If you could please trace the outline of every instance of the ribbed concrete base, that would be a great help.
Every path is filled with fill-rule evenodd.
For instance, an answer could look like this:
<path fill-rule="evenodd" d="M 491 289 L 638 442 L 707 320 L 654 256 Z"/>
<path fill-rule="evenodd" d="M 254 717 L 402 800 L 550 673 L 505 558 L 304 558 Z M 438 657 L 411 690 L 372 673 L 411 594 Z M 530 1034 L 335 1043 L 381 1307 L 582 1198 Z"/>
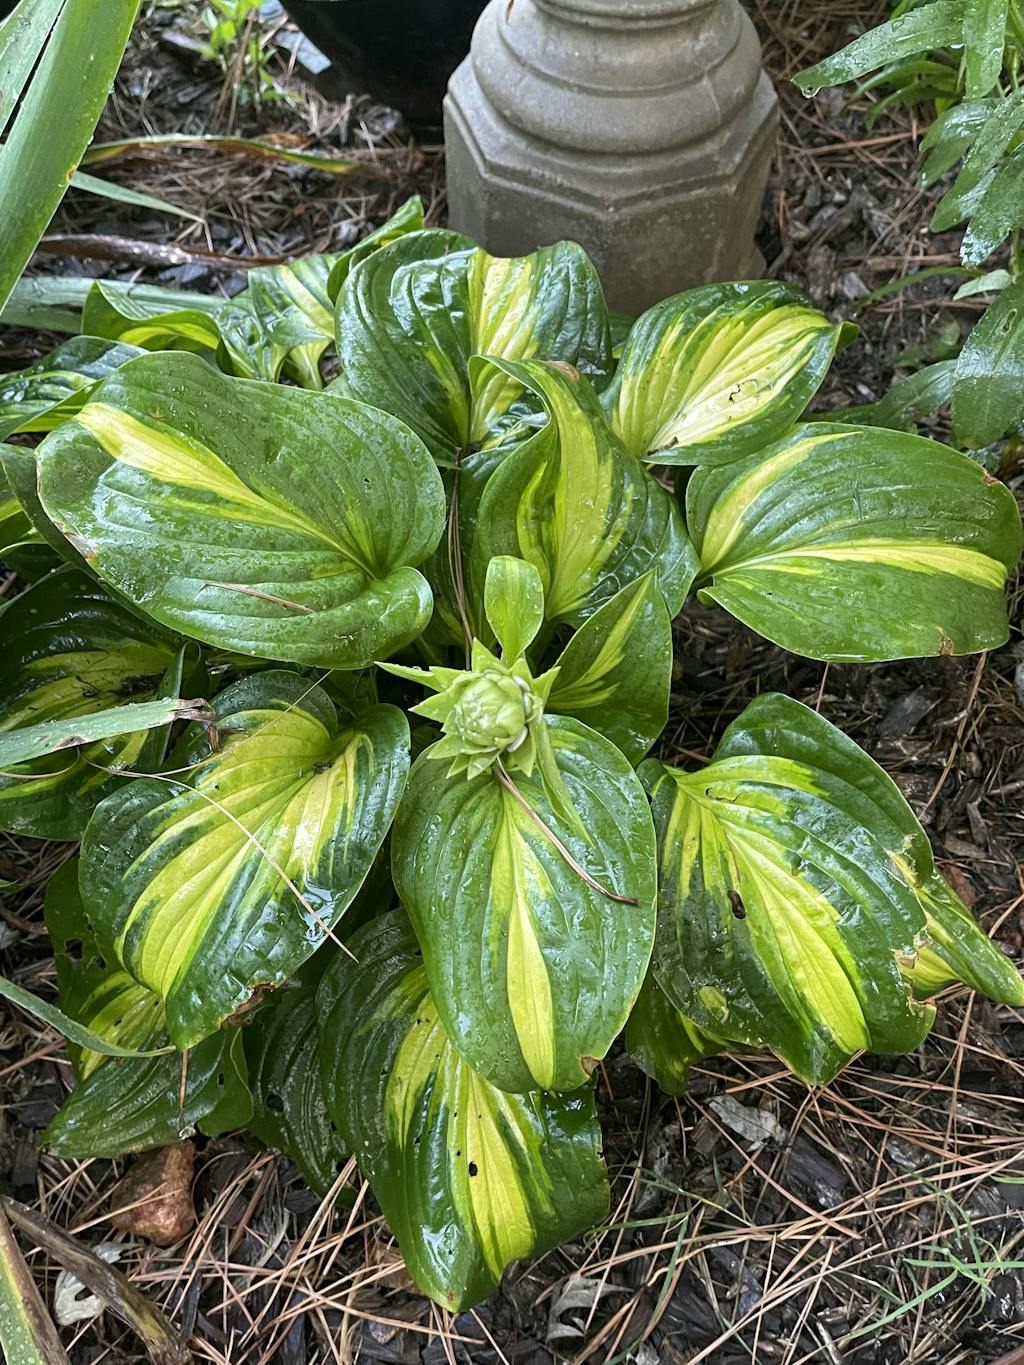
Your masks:
<path fill-rule="evenodd" d="M 735 0 L 514 0 L 494 0 L 477 27 L 471 55 L 452 78 L 445 108 L 450 224 L 479 240 L 494 254 L 517 255 L 564 237 L 580 241 L 599 265 L 611 306 L 633 314 L 677 290 L 716 279 L 749 278 L 764 268 L 753 243 L 777 124 L 777 101 L 761 66 L 756 34 Z"/>

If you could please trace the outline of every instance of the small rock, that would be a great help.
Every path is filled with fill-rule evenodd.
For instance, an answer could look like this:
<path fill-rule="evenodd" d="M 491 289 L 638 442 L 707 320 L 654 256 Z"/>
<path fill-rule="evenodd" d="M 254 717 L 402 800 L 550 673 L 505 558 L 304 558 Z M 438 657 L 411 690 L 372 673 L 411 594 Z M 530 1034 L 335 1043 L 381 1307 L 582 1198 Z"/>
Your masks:
<path fill-rule="evenodd" d="M 194 1144 L 187 1142 L 144 1154 L 137 1159 L 115 1191 L 118 1211 L 109 1218 L 111 1225 L 161 1246 L 169 1246 L 181 1240 L 195 1224 L 196 1218 L 191 1189 L 195 1152 Z"/>

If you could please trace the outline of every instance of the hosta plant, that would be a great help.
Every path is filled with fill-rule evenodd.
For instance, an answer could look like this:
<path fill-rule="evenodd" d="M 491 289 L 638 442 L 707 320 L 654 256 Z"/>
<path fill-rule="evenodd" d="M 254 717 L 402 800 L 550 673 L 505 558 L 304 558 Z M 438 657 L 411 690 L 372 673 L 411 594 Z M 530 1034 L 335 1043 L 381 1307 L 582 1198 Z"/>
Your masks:
<path fill-rule="evenodd" d="M 595 1070 L 620 1036 L 640 1066 L 674 1093 L 694 1060 L 720 1050 L 770 1050 L 810 1084 L 827 1082 L 857 1053 L 913 1050 L 929 1032 L 935 992 L 959 980 L 1010 1006 L 1024 1003 L 1022 979 L 938 875 L 927 838 L 891 779 L 821 715 L 786 696 L 763 694 L 725 730 L 709 764 L 691 770 L 653 757 L 669 711 L 673 619 L 694 598 L 718 605 L 783 648 L 820 660 L 866 661 L 987 651 L 1007 639 L 1003 581 L 1021 553 L 1021 522 L 1011 494 L 967 457 L 918 436 L 803 418 L 847 332 L 781 283 L 716 284 L 665 301 L 614 336 L 596 272 L 580 248 L 564 242 L 521 260 L 497 260 L 456 233 L 425 229 L 417 203 L 352 252 L 258 272 L 230 303 L 95 283 L 81 310 L 85 333 L 5 385 L 6 555 L 31 582 L 1 613 L 0 820 L 9 831 L 81 843 L 46 898 L 61 1008 L 3 989 L 66 1030 L 77 1083 L 44 1139 L 56 1154 L 105 1157 L 244 1126 L 293 1157 L 314 1189 L 328 1190 L 346 1153 L 356 1155 L 417 1282 L 442 1305 L 458 1309 L 487 1295 L 511 1260 L 536 1254 L 600 1221 L 609 1201 L 595 1101 Z"/>

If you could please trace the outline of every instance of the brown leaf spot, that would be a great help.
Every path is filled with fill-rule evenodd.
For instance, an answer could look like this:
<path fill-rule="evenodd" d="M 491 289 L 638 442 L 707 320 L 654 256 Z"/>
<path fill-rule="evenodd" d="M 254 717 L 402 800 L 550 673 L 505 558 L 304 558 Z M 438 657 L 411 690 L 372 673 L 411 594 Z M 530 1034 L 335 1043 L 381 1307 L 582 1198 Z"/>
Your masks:
<path fill-rule="evenodd" d="M 940 645 L 938 653 L 940 657 L 948 657 L 952 655 L 954 648 L 954 643 L 952 639 L 944 634 L 941 639 Z"/>
<path fill-rule="evenodd" d="M 548 362 L 550 367 L 558 371 L 573 381 L 578 381 L 581 377 L 578 369 L 567 362 L 557 360 Z"/>
<path fill-rule="evenodd" d="M 982 470 L 983 482 L 988 486 L 996 485 L 1001 483 L 1001 480 L 991 474 L 986 470 Z"/>
<path fill-rule="evenodd" d="M 598 1059 L 584 1055 L 580 1060 L 581 1067 L 588 1078 L 591 1077 L 598 1064 Z"/>
<path fill-rule="evenodd" d="M 195 1152 L 193 1143 L 186 1141 L 177 1145 L 146 1153 L 139 1157 L 116 1189 L 114 1197 L 118 1211 L 109 1217 L 112 1226 L 150 1241 L 158 1246 L 170 1246 L 180 1241 L 195 1225 L 196 1217 L 191 1190 Z"/>

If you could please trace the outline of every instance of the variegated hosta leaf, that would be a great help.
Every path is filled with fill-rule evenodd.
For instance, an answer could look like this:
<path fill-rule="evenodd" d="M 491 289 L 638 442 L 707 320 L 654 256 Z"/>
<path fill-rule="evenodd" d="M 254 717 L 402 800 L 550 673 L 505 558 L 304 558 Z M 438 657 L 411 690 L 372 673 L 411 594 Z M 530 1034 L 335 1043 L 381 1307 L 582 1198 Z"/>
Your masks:
<path fill-rule="evenodd" d="M 316 993 L 327 956 L 321 951 L 300 969 L 292 980 L 274 994 L 243 1033 L 254 1109 L 247 1126 L 262 1142 L 285 1153 L 298 1164 L 306 1181 L 318 1194 L 325 1195 L 337 1177 L 340 1164 L 347 1151 L 328 1112 L 321 1082 L 318 1048 L 319 1013 Z"/>
<path fill-rule="evenodd" d="M 206 297 L 188 294 L 188 307 L 181 307 L 180 296 L 170 289 L 161 293 L 145 288 L 134 291 L 114 282 L 96 281 L 87 295 L 82 313 L 81 332 L 87 335 L 121 342 L 149 351 L 182 350 L 199 352 L 216 350 L 221 342 L 217 319 L 226 301 L 215 295 Z"/>
<path fill-rule="evenodd" d="M 62 560 L 85 570 L 87 569 L 84 559 L 59 531 L 46 514 L 39 500 L 37 486 L 37 468 L 35 454 L 32 450 L 7 444 L 0 444 L 0 461 L 6 481 L 22 510 L 25 519 L 31 528 L 22 538 L 27 544 L 41 541 L 54 552 L 53 567 L 59 567 Z"/>
<path fill-rule="evenodd" d="M 424 210 L 421 198 L 417 195 L 409 198 L 388 221 L 337 257 L 328 281 L 328 291 L 332 300 L 336 300 L 343 284 L 355 267 L 375 252 L 401 238 L 424 229 Z"/>
<path fill-rule="evenodd" d="M 104 382 L 79 413 L 46 439 L 38 451 L 40 496 L 45 510 L 101 577 L 162 623 L 215 645 L 255 656 L 328 667 L 358 668 L 395 651 L 417 636 L 430 616 L 430 587 L 414 566 L 425 560 L 441 537 L 445 513 L 443 487 L 436 468 L 419 440 L 391 416 L 345 399 L 225 377 L 194 355 L 168 354 L 138 358 Z"/>
<path fill-rule="evenodd" d="M 706 286 L 662 301 L 640 317 L 630 331 L 616 375 L 602 399 L 613 428 L 633 455 L 663 464 L 723 464 L 754 452 L 783 434 L 801 416 L 830 368 L 842 331 L 792 287 L 773 281 Z"/>
<path fill-rule="evenodd" d="M 186 1057 L 176 1052 L 143 1060 L 105 1058 L 67 1043 L 78 1084 L 47 1130 L 43 1140 L 50 1150 L 62 1156 L 111 1158 L 130 1152 L 172 1144 L 189 1136 L 198 1128 L 210 1136 L 247 1123 L 252 1110 L 239 1031 L 229 1027 L 205 1040 Z M 104 961 L 79 893 L 77 860 L 62 867 L 48 885 L 45 906 L 46 925 L 53 945 L 61 1007 L 70 1016 L 120 1046 L 142 1048 L 167 1043 L 161 1000 L 116 965 Z"/>
<path fill-rule="evenodd" d="M 404 785 L 408 764 L 408 726 L 402 713 L 390 705 L 371 708 L 352 726 L 340 725 L 334 705 L 321 689 L 298 675 L 274 670 L 248 677 L 226 689 L 214 702 L 221 739 L 221 750 L 211 753 L 207 729 L 193 725 L 172 755 L 173 779 L 135 781 L 103 802 L 87 829 L 82 851 L 82 888 L 103 952 L 165 1001 L 169 1036 L 178 1048 L 190 1047 L 214 1031 L 259 989 L 279 984 L 313 953 L 356 895 L 387 832 Z"/>
<path fill-rule="evenodd" d="M 328 279 L 339 258 L 335 255 L 310 255 L 282 265 L 251 270 L 246 289 L 223 306 L 217 318 L 221 340 L 235 373 L 243 377 L 276 382 L 285 372 L 306 388 L 317 390 L 323 387 L 319 366 L 321 358 L 334 341 L 334 305 L 328 291 Z"/>
<path fill-rule="evenodd" d="M 319 994 L 323 1078 L 329 1106 L 397 1238 L 410 1272 L 423 1291 L 452 1312 L 470 1307 L 492 1292 L 510 1261 L 540 1254 L 606 1217 L 609 1195 L 592 1089 L 568 1095 L 502 1093 L 477 1075 L 452 1045 L 431 995 L 415 938 L 405 914 L 397 910 L 368 924 L 352 942 L 359 963 L 337 956 L 325 976 Z"/>
<path fill-rule="evenodd" d="M 644 1073 L 650 1076 L 663 1091 L 671 1096 L 685 1093 L 690 1067 L 706 1058 L 727 1050 L 728 1044 L 699 1028 L 675 1008 L 656 980 L 653 970 L 649 970 L 638 998 L 624 1031 L 625 1049 Z"/>
<path fill-rule="evenodd" d="M 926 920 L 926 939 L 910 957 L 900 960 L 900 966 L 918 996 L 925 999 L 954 982 L 962 982 L 997 1002 L 1024 1008 L 1024 981 L 1018 968 L 984 932 L 965 905 L 951 890 L 943 877 L 936 876 L 919 889 Z"/>
<path fill-rule="evenodd" d="M 48 355 L 23 370 L 7 374 L 0 378 L 0 441 L 17 432 L 50 431 L 82 403 L 89 392 L 104 378 L 129 360 L 143 353 L 140 348 L 89 336 L 79 336 L 65 342 Z"/>
<path fill-rule="evenodd" d="M 976 463 L 938 443 L 909 434 L 816 423 L 802 427 L 763 453 L 721 469 L 697 469 L 686 488 L 687 522 L 701 561 L 700 599 L 718 602 L 745 624 L 788 650 L 817 659 L 869 661 L 939 654 L 962 654 L 998 647 L 1008 638 L 1003 582 L 1022 552 L 1021 520 L 1013 496 Z"/>
<path fill-rule="evenodd" d="M 523 379 L 512 370 L 492 367 L 470 386 L 470 359 L 479 354 L 523 362 L 534 358 L 571 363 L 599 384 L 606 380 L 611 368 L 607 311 L 599 278 L 584 250 L 574 243 L 559 243 L 522 258 L 498 259 L 464 240 L 461 245 L 448 234 L 413 234 L 378 252 L 353 272 L 338 296 L 338 350 L 347 383 L 359 397 L 401 417 L 418 433 L 441 464 L 453 464 L 456 453 L 481 442 L 523 393 Z"/>
<path fill-rule="evenodd" d="M 652 944 L 655 890 L 654 834 L 644 794 L 630 765 L 611 743 L 571 718 L 545 718 L 555 772 L 540 761 L 530 777 L 515 773 L 517 791 L 547 828 L 543 829 L 492 769 L 474 778 L 448 776 L 449 762 L 428 749 L 416 762 L 397 818 L 392 845 L 393 873 L 399 896 L 408 909 L 424 952 L 424 962 L 441 1019 L 457 1049 L 481 1075 L 506 1091 L 570 1090 L 584 1083 L 623 1026 L 643 980 Z M 638 904 L 626 904 L 589 885 L 552 840 L 551 832 L 599 885 Z"/>
<path fill-rule="evenodd" d="M 675 1005 L 701 1028 L 729 1040 L 771 1048 L 808 1082 L 826 1082 L 860 1049 L 889 1053 L 915 1048 L 930 1027 L 931 1012 L 910 999 L 901 971 L 927 943 L 936 900 L 953 896 L 935 870 L 928 839 L 893 782 L 853 742 L 813 711 L 781 695 L 764 695 L 727 730 L 710 766 L 692 774 L 649 761 L 640 771 L 652 797 L 660 860 L 658 937 L 654 960 L 657 979 Z M 988 948 L 968 945 L 962 941 L 980 979 L 988 966 Z"/>
<path fill-rule="evenodd" d="M 177 646 L 163 633 L 126 610 L 84 573 L 69 565 L 51 574 L 14 599 L 0 615 L 0 731 L 8 735 L 46 721 L 56 722 L 159 696 L 162 677 L 173 661 Z M 139 731 L 53 753 L 0 772 L 0 829 L 52 839 L 80 839 L 95 805 L 124 781 L 109 770 L 137 767 L 146 755 L 147 732 Z"/>
<path fill-rule="evenodd" d="M 586 378 L 557 365 L 481 360 L 474 362 L 474 386 L 487 386 L 491 370 L 505 371 L 540 397 L 549 415 L 547 425 L 504 457 L 489 478 L 480 501 L 472 550 L 472 574 L 480 592 L 487 563 L 496 555 L 512 555 L 532 562 L 542 575 L 547 621 L 578 625 L 622 588 L 653 568 L 671 616 L 679 611 L 699 566 L 675 501 L 625 449 L 606 424 L 597 394 Z"/>
<path fill-rule="evenodd" d="M 667 724 L 673 659 L 672 625 L 653 571 L 630 583 L 595 612 L 573 636 L 557 660 L 558 673 L 546 705 L 547 711 L 574 716 L 612 741 L 634 766 L 644 757 Z"/>

